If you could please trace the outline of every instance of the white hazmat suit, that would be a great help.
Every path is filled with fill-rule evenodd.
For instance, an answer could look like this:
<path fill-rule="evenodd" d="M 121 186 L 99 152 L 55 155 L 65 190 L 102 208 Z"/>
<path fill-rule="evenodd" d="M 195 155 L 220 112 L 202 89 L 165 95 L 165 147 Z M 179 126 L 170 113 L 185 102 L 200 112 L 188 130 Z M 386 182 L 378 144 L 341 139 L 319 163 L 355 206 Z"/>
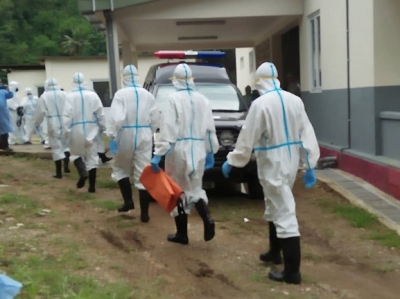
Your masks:
<path fill-rule="evenodd" d="M 86 171 L 89 171 L 89 192 L 95 192 L 96 169 L 98 165 L 97 145 L 99 132 L 105 130 L 105 119 L 103 107 L 101 100 L 95 92 L 85 88 L 84 78 L 83 73 L 74 73 L 71 92 L 68 94 L 66 104 L 64 110 L 64 119 L 63 124 L 65 133 L 69 135 L 70 141 L 71 161 L 73 161 L 78 170 L 80 178 L 77 184 L 78 189 L 83 187 L 87 177 Z"/>
<path fill-rule="evenodd" d="M 184 207 L 185 214 L 190 214 L 190 210 L 195 207 L 201 216 L 208 230 L 206 239 L 212 239 L 214 235 L 214 224 L 207 210 L 208 198 L 206 192 L 202 188 L 202 181 L 205 168 L 206 158 L 206 153 L 211 153 L 215 154 L 219 148 L 219 143 L 216 135 L 216 131 L 211 107 L 207 98 L 193 89 L 195 88 L 191 68 L 187 64 L 183 63 L 178 65 L 175 69 L 172 82 L 177 91 L 168 97 L 166 107 L 162 113 L 160 127 L 160 134 L 158 139 L 155 143 L 154 156 L 165 156 L 165 171 L 182 189 L 186 196 L 186 204 Z M 184 226 L 184 221 L 180 222 L 178 207 L 170 214 L 176 218 L 178 234 L 175 236 L 178 240 L 183 239 L 187 241 L 187 235 L 180 238 L 180 231 L 179 226 Z M 169 239 L 174 242 L 172 234 Z M 176 243 L 183 243 L 179 241 Z"/>
<path fill-rule="evenodd" d="M 22 102 L 19 98 L 18 93 L 18 82 L 12 80 L 9 85 L 9 90 L 14 93 L 14 98 L 7 100 L 7 105 L 9 109 L 10 121 L 13 128 L 13 132 L 9 133 L 9 137 L 8 141 L 10 145 L 19 144 L 24 144 L 28 141 L 25 138 L 24 122 L 24 118 L 18 114 L 18 108 L 22 106 Z M 17 123 L 20 119 L 21 123 L 18 127 Z"/>
<path fill-rule="evenodd" d="M 40 130 L 41 133 L 44 140 L 44 142 L 42 142 L 45 149 L 50 149 L 48 134 L 47 129 L 47 118 L 44 118 L 42 124 L 39 126 Z M 46 91 L 48 84 L 48 80 L 46 80 L 44 86 L 45 91 Z M 39 97 L 40 98 L 41 94 Z"/>
<path fill-rule="evenodd" d="M 279 88 L 281 84 L 277 78 L 277 71 L 273 63 L 264 63 L 256 72 L 256 86 L 261 96 L 253 102 L 245 123 L 239 135 L 234 152 L 228 153 L 227 160 L 230 165 L 243 168 L 250 160 L 253 149 L 257 160 L 259 180 L 264 189 L 266 208 L 264 216 L 266 220 L 274 222 L 277 228 L 278 238 L 287 238 L 299 235 L 298 225 L 295 210 L 294 198 L 291 190 L 296 179 L 300 158 L 312 168 L 316 167 L 319 157 L 319 146 L 312 126 L 305 111 L 304 104 L 300 98 Z"/>
<path fill-rule="evenodd" d="M 47 129 L 49 141 L 51 148 L 53 160 L 55 161 L 56 167 L 56 173 L 55 178 L 62 178 L 61 165 L 62 160 L 66 161 L 68 155 L 65 154 L 69 152 L 68 143 L 68 139 L 64 136 L 62 124 L 63 111 L 66 100 L 66 94 L 58 87 L 56 79 L 52 78 L 45 82 L 45 91 L 40 97 L 38 102 L 37 113 L 35 113 L 35 126 L 40 126 L 46 117 L 47 123 Z M 69 172 L 67 166 L 65 172 Z"/>
<path fill-rule="evenodd" d="M 124 205 L 118 209 L 121 213 L 133 208 L 132 194 L 131 196 L 129 177 L 133 166 L 134 183 L 135 187 L 139 189 L 142 222 L 146 222 L 149 220 L 148 213 L 148 200 L 149 196 L 142 185 L 139 180 L 145 166 L 149 164 L 152 156 L 153 133 L 155 133 L 159 124 L 159 113 L 156 105 L 154 96 L 149 92 L 140 86 L 138 74 L 136 67 L 132 65 L 127 65 L 123 71 L 123 80 L 124 88 L 117 91 L 112 101 L 106 133 L 110 139 L 115 141 L 117 144 L 118 151 L 114 159 L 112 178 L 119 183 L 124 200 Z"/>
<path fill-rule="evenodd" d="M 286 247 L 282 244 L 282 248 L 286 267 L 293 265 L 292 261 L 287 262 L 286 258 L 290 259 L 290 254 L 285 255 L 285 250 L 288 246 L 292 249 L 299 246 L 299 228 L 295 208 L 295 202 L 292 192 L 292 188 L 296 178 L 300 161 L 309 168 L 315 168 L 320 155 L 318 143 L 312 126 L 305 111 L 304 104 L 300 98 L 281 89 L 276 68 L 272 63 L 263 63 L 256 72 L 256 87 L 261 96 L 252 103 L 244 125 L 239 135 L 236 145 L 235 150 L 228 154 L 227 161 L 231 166 L 244 167 L 250 160 L 253 149 L 257 160 L 258 177 L 263 188 L 265 199 L 265 209 L 264 218 L 276 227 L 276 232 L 278 239 L 291 240 Z M 297 272 L 285 268 L 287 273 Z M 298 253 L 300 256 L 300 247 Z"/>
<path fill-rule="evenodd" d="M 35 116 L 38 105 L 38 101 L 39 99 L 38 97 L 33 95 L 32 92 L 31 88 L 27 88 L 25 89 L 26 93 L 26 97 L 24 97 L 22 101 L 22 105 L 24 109 L 25 127 L 24 126 L 25 132 L 25 138 L 27 142 L 31 142 L 32 136 L 36 133 L 41 140 L 42 144 L 45 140 L 44 137 L 41 131 L 41 126 L 35 126 Z"/>

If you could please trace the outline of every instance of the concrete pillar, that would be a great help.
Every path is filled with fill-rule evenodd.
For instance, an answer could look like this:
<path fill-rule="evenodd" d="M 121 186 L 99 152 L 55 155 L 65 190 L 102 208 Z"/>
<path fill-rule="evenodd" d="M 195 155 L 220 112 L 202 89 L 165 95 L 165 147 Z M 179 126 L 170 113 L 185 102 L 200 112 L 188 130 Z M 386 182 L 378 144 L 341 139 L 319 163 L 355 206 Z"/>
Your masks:
<path fill-rule="evenodd" d="M 138 68 L 138 56 L 136 51 L 132 49 L 131 45 L 129 41 L 126 41 L 122 42 L 122 55 L 123 67 L 124 67 L 131 64 Z"/>
<path fill-rule="evenodd" d="M 105 21 L 106 19 L 107 45 L 107 52 L 109 65 L 110 87 L 111 97 L 113 97 L 116 91 L 120 88 L 121 84 L 120 79 L 119 81 L 120 76 L 120 72 L 119 49 L 118 38 L 117 25 L 113 19 L 113 15 L 111 11 L 104 11 Z"/>
<path fill-rule="evenodd" d="M 262 63 L 271 61 L 271 38 L 268 38 L 259 44 L 255 46 L 256 64 L 256 70 Z"/>
<path fill-rule="evenodd" d="M 272 57 L 271 61 L 275 64 L 276 67 L 278 72 L 278 76 L 281 77 L 283 76 L 283 72 L 282 53 L 282 45 L 281 41 L 282 37 L 281 34 L 276 34 L 272 36 Z"/>
<path fill-rule="evenodd" d="M 137 70 L 139 68 L 138 63 L 138 56 L 137 51 L 132 51 L 131 54 L 131 62 L 135 67 L 136 65 Z"/>
<path fill-rule="evenodd" d="M 129 41 L 123 41 L 122 44 L 122 55 L 123 67 L 124 67 L 133 63 L 132 60 L 132 54 L 131 45 Z"/>

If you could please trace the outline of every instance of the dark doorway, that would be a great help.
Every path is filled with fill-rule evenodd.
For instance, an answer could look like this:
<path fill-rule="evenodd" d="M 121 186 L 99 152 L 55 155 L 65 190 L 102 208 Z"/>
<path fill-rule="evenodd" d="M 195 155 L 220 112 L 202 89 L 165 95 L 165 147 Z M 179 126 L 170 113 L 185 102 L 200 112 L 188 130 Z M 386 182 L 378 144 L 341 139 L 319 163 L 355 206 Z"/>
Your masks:
<path fill-rule="evenodd" d="M 44 87 L 40 86 L 38 86 L 37 89 L 37 94 L 39 98 L 44 92 Z"/>
<path fill-rule="evenodd" d="M 300 27 L 296 26 L 282 35 L 282 69 L 283 73 L 280 77 L 282 88 L 291 92 L 294 90 L 294 85 L 300 84 L 300 58 L 299 35 L 299 28 Z"/>
<path fill-rule="evenodd" d="M 110 97 L 109 86 L 109 82 L 107 81 L 96 81 L 98 82 L 93 82 L 93 88 L 101 100 L 103 104 L 103 107 L 110 107 L 112 99 Z"/>

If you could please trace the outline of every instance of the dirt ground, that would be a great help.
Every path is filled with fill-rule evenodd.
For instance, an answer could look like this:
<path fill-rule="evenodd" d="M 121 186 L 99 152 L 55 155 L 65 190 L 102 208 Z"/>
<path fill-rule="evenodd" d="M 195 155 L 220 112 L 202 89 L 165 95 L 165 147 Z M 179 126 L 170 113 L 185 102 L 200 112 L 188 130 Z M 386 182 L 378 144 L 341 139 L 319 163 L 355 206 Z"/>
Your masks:
<path fill-rule="evenodd" d="M 339 196 L 320 185 L 308 191 L 300 183 L 296 184 L 295 191 L 302 241 L 302 269 L 303 281 L 301 287 L 271 282 L 268 278 L 269 267 L 259 261 L 259 254 L 268 249 L 268 225 L 263 219 L 263 201 L 251 200 L 239 195 L 216 196 L 210 193 L 210 210 L 216 222 L 216 238 L 209 242 L 203 242 L 203 230 L 201 220 L 195 211 L 189 218 L 189 246 L 184 246 L 166 242 L 166 234 L 175 232 L 174 220 L 154 202 L 150 206 L 150 223 L 142 224 L 139 219 L 139 206 L 136 190 L 134 194 L 136 209 L 124 215 L 118 214 L 115 209 L 122 201 L 117 185 L 110 178 L 111 169 L 98 169 L 98 184 L 96 195 L 87 193 L 87 187 L 77 190 L 75 186 L 77 176 L 75 168 L 61 180 L 52 179 L 53 162 L 43 160 L 33 160 L 21 157 L 0 157 L 0 185 L 9 185 L 0 187 L 0 221 L 0 237 L 2 244 L 0 250 L 0 270 L 16 276 L 31 291 L 23 290 L 19 298 L 59 298 L 48 291 L 47 296 L 33 296 L 33 282 L 24 281 L 26 277 L 9 268 L 11 256 L 13 261 L 23 267 L 25 257 L 35 255 L 42 260 L 49 256 L 56 258 L 62 257 L 68 248 L 73 248 L 75 256 L 69 252 L 67 258 L 74 274 L 92 278 L 99 283 L 99 288 L 108 283 L 122 282 L 136 289 L 140 295 L 128 297 L 108 297 L 117 299 L 140 298 L 246 298 L 250 299 L 263 298 L 400 298 L 400 254 L 398 250 L 370 240 L 366 236 L 368 232 L 363 228 L 355 228 L 346 220 L 325 208 L 332 201 L 344 201 Z M 12 196 L 18 196 L 20 205 L 12 200 Z M 21 243 L 31 248 L 26 251 Z M 41 209 L 49 210 L 38 214 Z"/>

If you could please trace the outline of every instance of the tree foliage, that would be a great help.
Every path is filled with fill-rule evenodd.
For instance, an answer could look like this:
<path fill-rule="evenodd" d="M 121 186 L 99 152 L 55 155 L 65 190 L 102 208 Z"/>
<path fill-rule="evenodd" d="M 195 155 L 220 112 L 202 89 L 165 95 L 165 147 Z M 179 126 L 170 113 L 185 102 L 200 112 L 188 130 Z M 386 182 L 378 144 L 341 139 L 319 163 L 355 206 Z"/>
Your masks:
<path fill-rule="evenodd" d="M 102 55 L 106 54 L 106 50 L 105 37 L 94 29 L 85 18 L 78 13 L 78 0 L 0 0 L 0 64 L 38 64 L 39 57 L 44 56 L 83 56 Z"/>

